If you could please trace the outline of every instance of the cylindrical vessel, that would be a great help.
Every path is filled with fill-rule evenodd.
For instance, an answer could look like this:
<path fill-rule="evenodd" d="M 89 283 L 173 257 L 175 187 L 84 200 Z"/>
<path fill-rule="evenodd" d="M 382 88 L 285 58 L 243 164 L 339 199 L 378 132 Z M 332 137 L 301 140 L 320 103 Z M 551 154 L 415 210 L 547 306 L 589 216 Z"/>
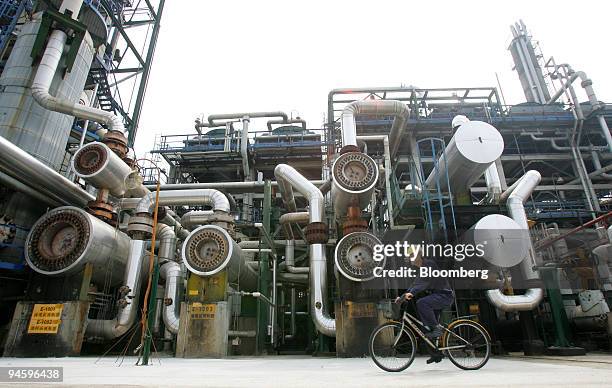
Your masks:
<path fill-rule="evenodd" d="M 246 267 L 241 249 L 227 231 L 220 227 L 215 225 L 204 225 L 193 230 L 185 240 L 182 247 L 182 255 L 183 261 L 190 272 L 205 277 L 215 275 L 223 270 L 227 270 L 229 282 L 239 283 L 241 290 L 254 290 L 257 285 L 257 277 L 250 271 Z"/>
<path fill-rule="evenodd" d="M 508 268 L 518 264 L 528 255 L 529 243 L 529 233 L 518 225 L 514 220 L 506 216 L 497 214 L 488 215 L 479 220 L 468 232 L 469 238 L 466 240 L 471 240 L 476 248 L 480 248 L 483 252 L 482 258 L 492 264 L 502 268 Z"/>
<path fill-rule="evenodd" d="M 336 267 L 341 274 L 348 279 L 357 282 L 362 282 L 374 279 L 374 269 L 377 267 L 384 267 L 385 263 L 385 259 L 378 261 L 374 260 L 374 246 L 381 244 L 380 240 L 375 236 L 367 232 L 353 232 L 343 237 L 336 246 L 335 253 L 335 261 Z"/>
<path fill-rule="evenodd" d="M 132 179 L 128 179 L 134 172 L 128 165 L 105 144 L 98 142 L 92 142 L 82 147 L 74 154 L 71 163 L 76 175 L 84 179 L 95 187 L 100 188 L 108 189 L 111 195 L 118 197 L 122 197 L 131 189 L 127 184 Z M 146 194 L 146 191 L 141 194 Z"/>
<path fill-rule="evenodd" d="M 354 206 L 363 209 L 367 207 L 371 200 L 371 196 L 379 176 L 379 170 L 377 164 L 372 158 L 365 154 L 360 152 L 348 152 L 339 156 L 334 162 L 332 168 L 332 182 L 331 195 L 337 217 L 342 217 L 346 215 L 346 211 L 349 206 Z"/>
<path fill-rule="evenodd" d="M 130 239 L 126 234 L 96 218 L 83 210 L 75 207 L 61 207 L 52 210 L 40 218 L 33 226 L 27 238 L 25 248 L 25 258 L 30 267 L 35 271 L 41 274 L 51 276 L 65 276 L 81 271 L 88 262 L 93 264 L 92 282 L 101 284 L 110 279 L 111 285 L 117 285 L 122 281 L 129 250 Z"/>
<path fill-rule="evenodd" d="M 47 110 L 34 101 L 30 89 L 33 76 L 39 66 L 33 66 L 32 50 L 41 22 L 41 14 L 36 14 L 32 20 L 23 26 L 0 77 L 0 86 L 3 90 L 0 94 L 0 135 L 12 142 L 55 170 L 60 170 L 74 117 L 72 116 Z M 93 43 L 90 34 L 86 32 L 69 73 L 64 71 L 65 67 L 56 72 L 50 90 L 57 98 L 77 103 L 83 91 L 94 53 Z"/>
<path fill-rule="evenodd" d="M 438 161 L 438 169 L 434 168 L 426 180 L 426 188 L 436 188 L 438 181 L 441 190 L 446 191 L 450 187 L 451 191 L 462 192 L 466 190 L 480 178 L 491 163 L 501 156 L 504 148 L 504 141 L 498 130 L 489 124 L 478 121 L 470 121 L 461 125 L 457 130 Z"/>

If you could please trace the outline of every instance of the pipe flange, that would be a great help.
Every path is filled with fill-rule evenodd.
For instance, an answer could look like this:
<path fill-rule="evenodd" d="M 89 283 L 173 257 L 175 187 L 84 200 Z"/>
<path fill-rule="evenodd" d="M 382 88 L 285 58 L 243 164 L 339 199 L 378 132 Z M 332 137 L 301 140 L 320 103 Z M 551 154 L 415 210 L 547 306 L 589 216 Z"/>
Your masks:
<path fill-rule="evenodd" d="M 146 213 L 138 213 L 130 218 L 127 231 L 127 234 L 134 239 L 138 239 L 138 240 L 151 238 L 153 230 L 153 219 L 150 214 Z"/>
<path fill-rule="evenodd" d="M 368 223 L 366 220 L 360 219 L 348 219 L 343 223 L 342 228 L 343 234 L 346 235 L 356 232 L 363 232 L 367 231 L 368 227 Z"/>
<path fill-rule="evenodd" d="M 102 141 L 105 144 L 122 159 L 125 158 L 128 152 L 128 143 L 126 138 L 122 132 L 115 130 L 111 130 L 106 133 Z"/>
<path fill-rule="evenodd" d="M 74 168 L 79 175 L 88 176 L 100 170 L 107 161 L 108 157 L 106 149 L 101 144 L 91 144 L 84 148 L 83 148 L 76 154 L 74 162 Z"/>
<path fill-rule="evenodd" d="M 354 145 L 347 145 L 343 147 L 342 147 L 339 152 L 340 155 L 350 152 L 360 152 L 360 150 L 358 146 Z"/>
<path fill-rule="evenodd" d="M 328 241 L 328 228 L 326 223 L 320 222 L 312 222 L 306 226 L 304 235 L 306 240 L 309 244 L 326 244 Z"/>
<path fill-rule="evenodd" d="M 231 238 L 225 230 L 216 226 L 211 225 L 207 225 L 195 229 L 187 238 L 183 244 L 182 252 L 185 263 L 191 272 L 204 275 L 211 275 L 219 272 L 226 267 L 232 253 Z"/>
<path fill-rule="evenodd" d="M 40 270 L 48 272 L 56 272 L 68 267 L 80 258 L 84 252 L 90 237 L 90 226 L 86 216 L 74 210 L 64 209 L 63 211 L 49 214 L 40 219 L 38 223 L 34 225 L 28 237 L 27 244 L 28 258 L 31 265 Z"/>
<path fill-rule="evenodd" d="M 333 164 L 332 172 L 334 180 L 337 184 L 345 190 L 353 192 L 359 192 L 370 189 L 376 182 L 378 178 L 378 167 L 376 163 L 372 158 L 365 154 L 360 152 L 348 152 L 339 156 Z"/>
<path fill-rule="evenodd" d="M 354 232 L 343 237 L 337 245 L 335 252 L 335 263 L 338 270 L 345 278 L 357 282 L 364 282 L 374 279 L 374 269 L 377 267 L 384 267 L 384 261 L 374 261 L 373 247 L 382 243 L 377 237 L 367 232 Z"/>

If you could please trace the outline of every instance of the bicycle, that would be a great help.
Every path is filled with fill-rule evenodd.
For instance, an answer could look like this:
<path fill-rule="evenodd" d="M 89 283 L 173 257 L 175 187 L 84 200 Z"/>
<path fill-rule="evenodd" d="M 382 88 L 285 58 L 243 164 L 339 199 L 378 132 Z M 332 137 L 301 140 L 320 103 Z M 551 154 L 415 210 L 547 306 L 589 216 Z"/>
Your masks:
<path fill-rule="evenodd" d="M 491 350 L 491 342 L 489 334 L 484 327 L 477 322 L 465 317 L 459 317 L 445 326 L 441 325 L 443 329 L 443 335 L 438 339 L 439 347 L 420 330 L 425 327 L 422 322 L 402 308 L 403 312 L 401 321 L 392 320 L 377 327 L 370 336 L 369 345 L 370 354 L 375 364 L 382 369 L 389 372 L 400 372 L 409 367 L 415 359 L 417 343 L 415 332 L 434 352 L 440 352 L 447 357 L 457 367 L 464 370 L 476 370 L 481 368 L 489 361 Z"/>

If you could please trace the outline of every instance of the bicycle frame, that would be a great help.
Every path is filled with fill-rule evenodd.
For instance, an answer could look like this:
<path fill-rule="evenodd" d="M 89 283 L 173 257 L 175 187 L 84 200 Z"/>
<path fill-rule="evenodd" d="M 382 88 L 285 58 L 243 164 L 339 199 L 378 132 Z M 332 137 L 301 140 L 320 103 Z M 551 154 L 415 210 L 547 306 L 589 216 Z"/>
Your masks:
<path fill-rule="evenodd" d="M 400 338 L 403 331 L 406 327 L 406 324 L 408 324 L 411 330 L 414 332 L 429 345 L 432 349 L 440 351 L 448 350 L 461 349 L 466 347 L 470 345 L 468 341 L 457 335 L 445 327 L 442 327 L 445 331 L 465 342 L 466 345 L 461 345 L 438 348 L 422 331 L 417 324 L 424 326 L 422 322 L 412 315 L 405 311 L 404 310 L 402 320 L 402 326 L 400 331 L 397 337 L 394 342 L 395 347 Z"/>

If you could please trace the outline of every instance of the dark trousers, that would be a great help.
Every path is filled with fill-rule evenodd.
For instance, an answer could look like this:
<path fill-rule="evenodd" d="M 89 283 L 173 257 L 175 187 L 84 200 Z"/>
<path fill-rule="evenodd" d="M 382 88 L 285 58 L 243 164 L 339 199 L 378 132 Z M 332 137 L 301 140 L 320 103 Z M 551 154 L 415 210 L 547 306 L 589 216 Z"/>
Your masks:
<path fill-rule="evenodd" d="M 432 294 L 419 298 L 416 303 L 418 313 L 424 324 L 431 328 L 435 327 L 438 322 L 436 314 L 436 310 L 440 311 L 450 306 L 453 301 L 453 295 L 444 293 L 432 293 Z"/>

